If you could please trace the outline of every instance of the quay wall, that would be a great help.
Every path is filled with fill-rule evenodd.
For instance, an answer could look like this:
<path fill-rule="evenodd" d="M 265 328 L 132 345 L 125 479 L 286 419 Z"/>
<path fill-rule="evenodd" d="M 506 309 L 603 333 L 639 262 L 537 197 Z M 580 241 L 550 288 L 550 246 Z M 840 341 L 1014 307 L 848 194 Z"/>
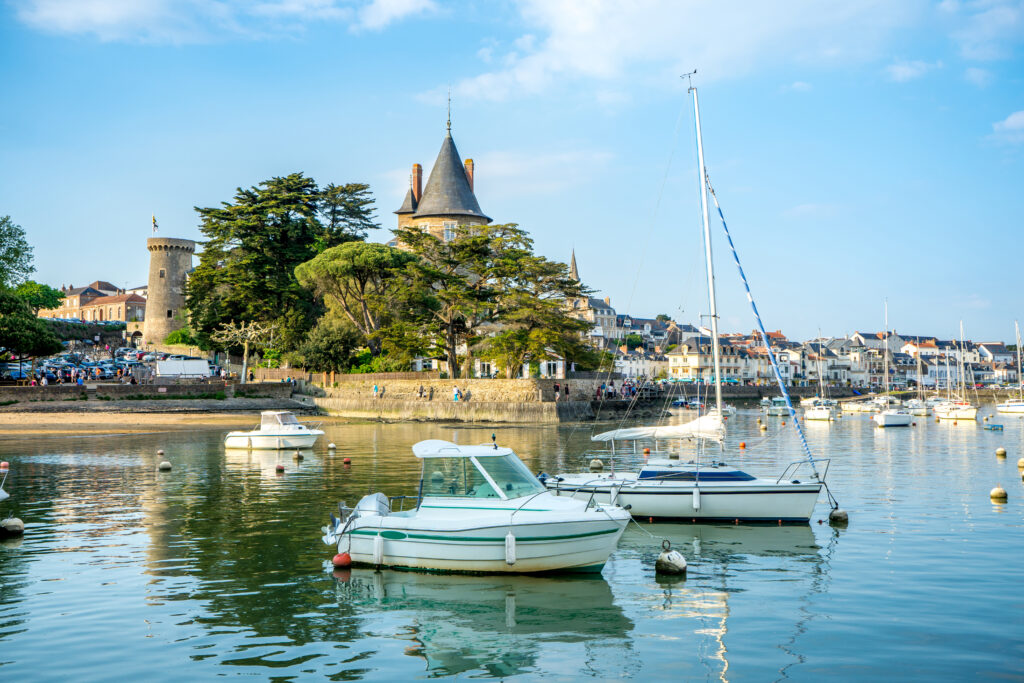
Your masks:
<path fill-rule="evenodd" d="M 13 401 L 21 402 L 38 401 L 71 400 L 80 400 L 86 396 L 86 388 L 75 385 L 47 385 L 49 386 L 23 387 L 12 386 L 8 387 L 0 387 L 0 403 L 5 403 Z"/>
<path fill-rule="evenodd" d="M 212 382 L 180 384 L 156 385 L 96 384 L 96 397 L 105 400 L 116 400 L 131 397 L 160 399 L 181 396 L 200 396 L 221 393 L 227 395 L 227 385 L 223 382 Z"/>
<path fill-rule="evenodd" d="M 331 415 L 388 421 L 411 421 L 525 423 L 538 424 L 593 419 L 594 415 L 590 401 L 533 402 L 458 401 L 433 401 L 357 398 L 316 397 L 312 400 L 322 410 Z"/>

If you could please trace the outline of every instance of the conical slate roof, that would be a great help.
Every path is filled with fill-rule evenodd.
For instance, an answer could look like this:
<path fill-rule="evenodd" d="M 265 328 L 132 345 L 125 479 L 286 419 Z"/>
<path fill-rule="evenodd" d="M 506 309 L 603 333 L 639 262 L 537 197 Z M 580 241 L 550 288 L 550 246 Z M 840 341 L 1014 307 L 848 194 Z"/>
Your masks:
<path fill-rule="evenodd" d="M 413 196 L 411 187 L 407 192 L 407 193 L 403 202 L 399 210 L 395 211 L 396 214 L 411 214 L 415 212 L 416 208 L 416 203 Z"/>
<path fill-rule="evenodd" d="M 570 275 L 572 279 L 578 282 L 580 281 L 574 250 L 574 247 L 571 254 L 570 271 Z"/>
<path fill-rule="evenodd" d="M 454 215 L 463 215 L 481 218 L 490 221 L 491 219 L 483 214 L 472 190 L 461 159 L 450 132 L 446 136 L 414 214 L 416 218 L 431 216 Z"/>

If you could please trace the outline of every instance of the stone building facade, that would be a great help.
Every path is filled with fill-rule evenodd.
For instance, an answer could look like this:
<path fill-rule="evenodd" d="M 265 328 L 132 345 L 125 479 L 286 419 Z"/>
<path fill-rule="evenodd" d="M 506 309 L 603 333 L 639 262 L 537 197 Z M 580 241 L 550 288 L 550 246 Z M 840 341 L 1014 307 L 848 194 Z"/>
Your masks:
<path fill-rule="evenodd" d="M 147 313 L 142 334 L 142 343 L 161 344 L 170 332 L 184 327 L 187 321 L 185 306 L 185 287 L 188 275 L 192 269 L 192 258 L 196 245 L 194 241 L 186 239 L 154 237 L 147 240 L 147 248 L 150 253 L 150 265 L 148 287 Z"/>
<path fill-rule="evenodd" d="M 147 300 L 143 297 L 119 288 L 109 282 L 97 280 L 88 285 L 77 288 L 71 285 L 62 286 L 60 291 L 66 296 L 58 308 L 40 310 L 38 315 L 43 318 L 81 320 L 87 322 L 102 322 L 111 321 L 128 322 L 144 320 Z"/>

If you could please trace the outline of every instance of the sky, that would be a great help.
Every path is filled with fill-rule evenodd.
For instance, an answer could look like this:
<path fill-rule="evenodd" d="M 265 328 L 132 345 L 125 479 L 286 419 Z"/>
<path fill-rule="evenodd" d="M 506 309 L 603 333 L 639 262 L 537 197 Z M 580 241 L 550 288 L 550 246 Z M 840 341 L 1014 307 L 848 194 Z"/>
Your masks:
<path fill-rule="evenodd" d="M 531 232 L 537 252 L 565 262 L 574 248 L 583 282 L 622 313 L 697 322 L 707 311 L 692 104 L 682 74 L 696 69 L 706 163 L 766 326 L 798 339 L 883 329 L 886 300 L 890 330 L 954 337 L 961 321 L 970 340 L 1012 340 L 1014 320 L 1024 315 L 1020 266 L 1024 212 L 1024 0 L 699 2 L 688 0 L 525 0 L 465 2 L 402 0 L 0 0 L 0 212 L 24 227 L 35 250 L 36 279 L 58 287 L 101 279 L 130 287 L 145 283 L 153 214 L 161 236 L 202 239 L 194 209 L 230 201 L 237 188 L 300 171 L 323 183 L 367 182 L 374 191 L 381 228 L 370 239 L 387 241 L 416 162 L 428 173 L 443 140 L 449 87 L 453 136 L 463 158 L 474 158 L 476 193 L 483 211 L 500 223 L 517 223 Z M 711 218 L 722 331 L 750 331 L 754 321 L 715 215 Z"/>

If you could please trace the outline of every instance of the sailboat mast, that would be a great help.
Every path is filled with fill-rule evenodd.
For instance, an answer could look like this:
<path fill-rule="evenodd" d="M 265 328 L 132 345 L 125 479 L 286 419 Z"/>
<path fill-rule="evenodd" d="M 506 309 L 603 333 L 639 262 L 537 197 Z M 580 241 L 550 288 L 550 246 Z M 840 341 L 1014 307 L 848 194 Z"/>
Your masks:
<path fill-rule="evenodd" d="M 1015 321 L 1015 330 L 1017 353 L 1018 367 L 1019 397 L 1024 401 L 1024 376 L 1022 376 L 1021 339 L 1018 321 Z"/>
<path fill-rule="evenodd" d="M 888 333 L 887 304 L 887 298 L 884 302 L 884 331 L 883 358 L 884 392 L 886 396 L 886 408 L 888 408 L 889 382 L 888 369 Z"/>
<path fill-rule="evenodd" d="M 698 158 L 698 169 L 705 250 L 711 329 L 716 405 L 718 415 L 722 416 L 721 366 L 718 330 L 718 321 L 714 278 L 712 246 L 709 223 L 709 210 L 707 198 L 707 191 L 706 174 L 704 162 L 697 90 L 692 85 L 689 89 L 693 96 Z"/>

